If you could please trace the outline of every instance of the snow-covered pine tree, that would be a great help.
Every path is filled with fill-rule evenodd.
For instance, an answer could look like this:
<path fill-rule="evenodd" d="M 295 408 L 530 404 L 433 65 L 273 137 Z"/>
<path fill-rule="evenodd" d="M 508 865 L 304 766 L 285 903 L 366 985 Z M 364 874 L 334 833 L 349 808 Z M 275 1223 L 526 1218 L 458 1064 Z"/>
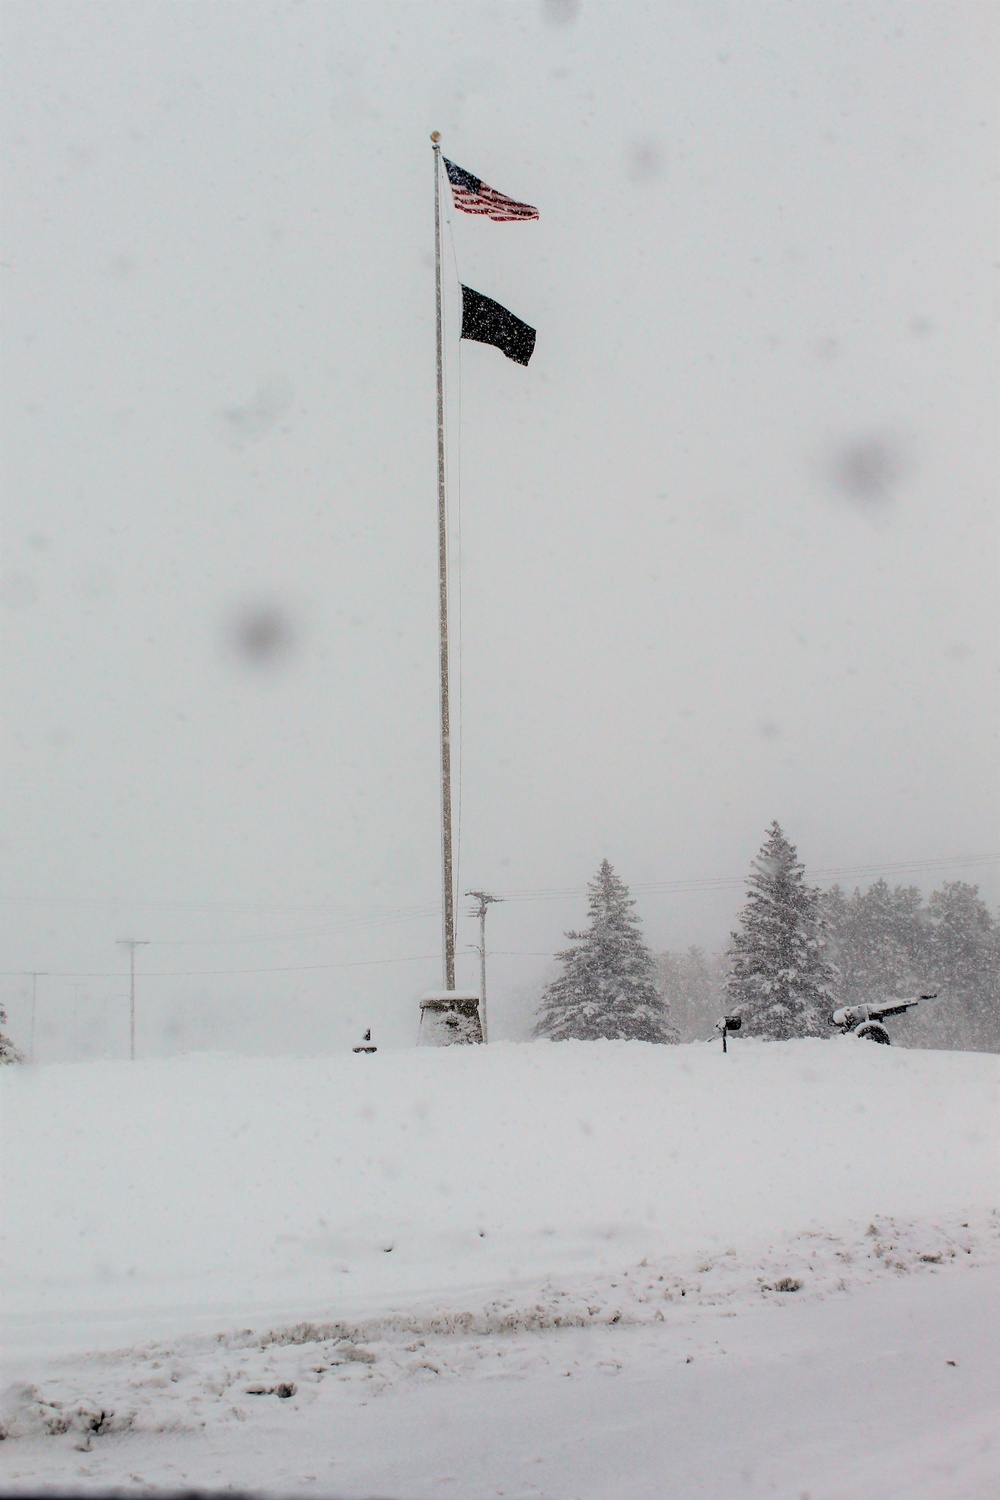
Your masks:
<path fill-rule="evenodd" d="M 850 898 L 836 886 L 821 894 L 820 905 L 838 967 L 837 1003 L 860 1003 L 936 989 L 938 996 L 904 1018 L 887 1022 L 890 1034 L 908 1046 L 947 1049 L 1000 1050 L 1000 921 L 980 898 L 976 886 L 952 881 L 933 893 L 926 907 L 916 887 L 889 887 L 880 879 L 864 892 L 856 889 Z"/>
<path fill-rule="evenodd" d="M 911 994 L 924 985 L 927 971 L 927 925 L 923 917 L 921 892 L 916 887 L 891 887 L 881 878 L 863 892 L 857 888 L 849 898 L 836 886 L 820 894 L 820 908 L 828 936 L 828 948 L 838 968 L 837 1003 L 858 1004 Z"/>
<path fill-rule="evenodd" d="M 7 1024 L 6 1012 L 0 1006 L 0 1065 L 24 1061 L 21 1054 L 14 1046 L 2 1028 Z"/>
<path fill-rule="evenodd" d="M 691 946 L 684 952 L 665 952 L 659 955 L 657 962 L 658 982 L 680 1041 L 704 1040 L 715 1037 L 715 1026 L 726 1005 L 725 993 L 726 961 L 723 955 L 708 955 L 699 947 Z"/>
<path fill-rule="evenodd" d="M 830 1034 L 829 1018 L 834 1002 L 836 971 L 827 958 L 818 890 L 808 885 L 794 849 L 775 820 L 770 827 L 748 881 L 748 897 L 739 919 L 740 929 L 731 936 L 727 993 L 731 1007 L 739 1010 L 744 1019 L 744 1034 L 776 1039 Z"/>
<path fill-rule="evenodd" d="M 563 965 L 563 973 L 544 988 L 534 1035 L 551 1039 L 622 1039 L 655 1042 L 677 1041 L 665 1003 L 656 986 L 654 957 L 643 942 L 637 921 L 630 914 L 636 904 L 606 858 L 590 884 L 589 925 L 585 931 L 565 934 L 576 945 L 556 955 Z"/>
<path fill-rule="evenodd" d="M 939 999 L 925 1010 L 929 1021 L 932 1016 L 947 1039 L 943 1044 L 969 1050 L 1000 1051 L 1000 926 L 980 897 L 977 886 L 958 881 L 946 883 L 931 895 L 928 905 L 930 927 L 929 958 L 932 986 L 939 990 Z"/>

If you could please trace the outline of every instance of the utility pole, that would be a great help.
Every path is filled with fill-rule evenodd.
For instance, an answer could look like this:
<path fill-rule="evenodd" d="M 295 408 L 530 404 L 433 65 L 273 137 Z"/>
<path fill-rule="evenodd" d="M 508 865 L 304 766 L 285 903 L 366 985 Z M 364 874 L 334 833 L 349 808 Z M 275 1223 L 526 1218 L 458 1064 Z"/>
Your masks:
<path fill-rule="evenodd" d="M 135 1061 L 135 949 L 139 946 L 147 946 L 149 940 L 140 940 L 129 939 L 125 940 L 117 940 L 117 944 L 128 948 L 130 953 L 130 1060 Z"/>
<path fill-rule="evenodd" d="M 37 992 L 37 979 L 46 975 L 48 971 L 25 971 L 27 976 L 32 978 L 32 989 L 29 1056 L 29 1063 L 33 1064 L 35 1060 L 35 1027 Z"/>
<path fill-rule="evenodd" d="M 503 900 L 484 891 L 469 890 L 465 894 L 477 900 L 478 904 L 472 915 L 477 916 L 480 922 L 480 945 L 479 945 L 481 976 L 480 1005 L 481 1020 L 484 1044 L 488 1042 L 486 995 L 486 946 L 485 931 L 486 913 L 489 905 Z"/>

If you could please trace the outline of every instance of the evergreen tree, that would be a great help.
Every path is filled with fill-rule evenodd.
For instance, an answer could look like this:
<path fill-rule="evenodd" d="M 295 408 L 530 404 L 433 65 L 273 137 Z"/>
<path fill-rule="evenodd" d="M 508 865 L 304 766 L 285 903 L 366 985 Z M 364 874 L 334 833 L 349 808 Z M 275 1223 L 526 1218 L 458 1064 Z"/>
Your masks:
<path fill-rule="evenodd" d="M 748 881 L 748 897 L 740 916 L 740 930 L 732 934 L 727 992 L 731 1006 L 742 1013 L 746 1033 L 773 1039 L 829 1034 L 829 1016 L 834 1004 L 836 971 L 825 955 L 826 943 L 818 889 L 807 885 L 795 851 L 776 821 L 771 826 Z"/>
<path fill-rule="evenodd" d="M 660 988 L 681 1041 L 709 1039 L 715 1036 L 715 1027 L 726 1006 L 725 991 L 725 958 L 720 955 L 708 955 L 699 947 L 691 946 L 684 952 L 665 952 L 658 956 L 657 965 Z"/>
<path fill-rule="evenodd" d="M 837 885 L 820 896 L 820 906 L 838 971 L 837 997 L 841 1004 L 869 1003 L 890 997 L 911 994 L 924 985 L 927 968 L 927 929 L 920 890 L 915 887 L 890 887 L 880 878 L 864 892 L 857 889 L 847 898 Z"/>
<path fill-rule="evenodd" d="M 584 931 L 565 934 L 576 945 L 556 955 L 563 965 L 563 973 L 544 988 L 534 1036 L 554 1039 L 624 1039 L 657 1042 L 676 1041 L 666 1007 L 656 985 L 654 958 L 643 942 L 637 921 L 630 915 L 635 905 L 626 887 L 605 858 L 589 888 L 589 927 Z"/>
<path fill-rule="evenodd" d="M 849 898 L 836 886 L 820 895 L 821 908 L 839 970 L 837 998 L 842 1005 L 870 1002 L 894 996 L 912 995 L 926 988 L 939 993 L 910 1015 L 886 1022 L 893 1037 L 908 1046 L 1000 1051 L 1000 923 L 979 897 L 977 888 L 961 882 L 946 883 L 924 906 L 920 891 L 913 887 L 889 887 L 880 879 L 864 892 L 857 889 Z"/>
<path fill-rule="evenodd" d="M 21 1055 L 6 1035 L 4 1031 L 0 1029 L 0 1065 L 24 1061 Z M 7 1020 L 6 1012 L 0 1006 L 0 1028 L 5 1027 Z"/>
<path fill-rule="evenodd" d="M 940 997 L 928 1011 L 949 1045 L 978 1050 L 1000 1049 L 1000 928 L 974 886 L 958 881 L 945 883 L 941 890 L 933 892 L 928 903 L 930 980 Z"/>

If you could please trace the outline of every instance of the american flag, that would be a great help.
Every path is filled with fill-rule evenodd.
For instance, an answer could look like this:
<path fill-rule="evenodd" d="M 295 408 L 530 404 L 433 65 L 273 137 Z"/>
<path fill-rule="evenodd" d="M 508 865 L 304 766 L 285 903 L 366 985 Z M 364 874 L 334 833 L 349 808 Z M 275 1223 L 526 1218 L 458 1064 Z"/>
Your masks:
<path fill-rule="evenodd" d="M 537 208 L 517 201 L 495 190 L 470 173 L 459 167 L 446 158 L 442 157 L 451 187 L 456 208 L 469 214 L 486 216 L 495 221 L 502 222 L 539 219 Z"/>

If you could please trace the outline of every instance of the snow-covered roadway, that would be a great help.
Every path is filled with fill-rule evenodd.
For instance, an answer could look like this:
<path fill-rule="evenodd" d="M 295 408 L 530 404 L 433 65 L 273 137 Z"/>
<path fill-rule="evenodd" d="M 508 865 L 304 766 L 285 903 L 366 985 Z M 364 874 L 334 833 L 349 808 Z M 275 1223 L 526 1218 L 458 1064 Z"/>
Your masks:
<path fill-rule="evenodd" d="M 0 1448 L 6 1494 L 52 1487 L 86 1490 L 238 1489 L 278 1495 L 433 1497 L 545 1496 L 555 1500 L 772 1497 L 794 1500 L 994 1500 L 1000 1468 L 1000 1268 L 993 1264 L 882 1280 L 849 1296 L 690 1312 L 654 1324 L 411 1339 L 408 1345 L 315 1343 L 196 1352 L 192 1347 L 125 1354 L 109 1365 L 62 1369 L 45 1394 L 83 1388 L 142 1410 L 141 1424 L 124 1432 L 87 1430 L 78 1406 L 61 1437 L 43 1436 L 47 1413 L 21 1389 L 22 1438 Z"/>

